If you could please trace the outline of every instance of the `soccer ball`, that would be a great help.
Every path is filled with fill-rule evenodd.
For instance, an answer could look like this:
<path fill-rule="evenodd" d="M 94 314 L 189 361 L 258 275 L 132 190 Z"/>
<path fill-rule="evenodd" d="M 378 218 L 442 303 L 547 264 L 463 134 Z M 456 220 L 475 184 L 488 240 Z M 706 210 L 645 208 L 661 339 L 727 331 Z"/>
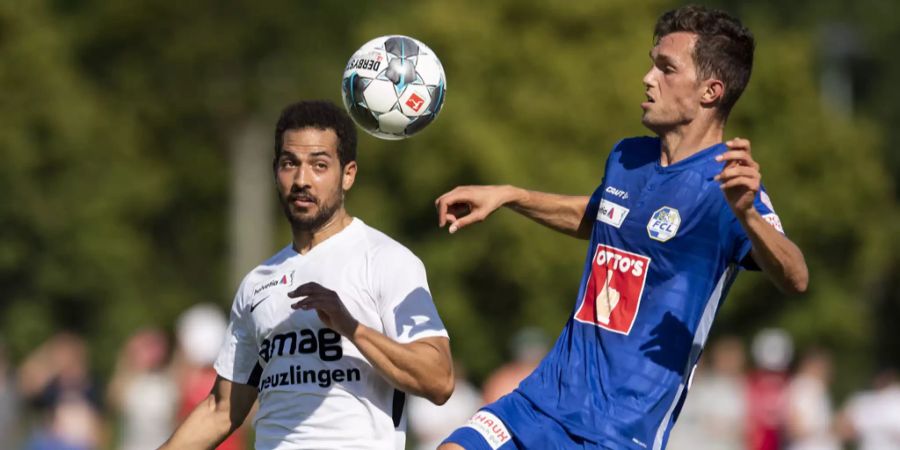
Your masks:
<path fill-rule="evenodd" d="M 353 54 L 344 70 L 342 84 L 342 96 L 344 104 L 356 124 L 373 136 L 384 139 L 395 140 L 406 138 L 422 130 L 435 119 L 441 108 L 445 97 L 446 83 L 442 65 L 433 51 L 420 41 L 406 36 L 393 35 L 379 37 L 369 41 Z"/>

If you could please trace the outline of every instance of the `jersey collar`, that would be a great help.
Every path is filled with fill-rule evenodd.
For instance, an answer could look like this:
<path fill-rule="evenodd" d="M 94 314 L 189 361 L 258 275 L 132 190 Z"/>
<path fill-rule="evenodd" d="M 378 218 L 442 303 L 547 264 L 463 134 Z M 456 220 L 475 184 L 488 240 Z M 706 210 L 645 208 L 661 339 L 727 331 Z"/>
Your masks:
<path fill-rule="evenodd" d="M 707 163 L 716 155 L 728 150 L 724 143 L 718 143 L 697 152 L 687 158 L 667 166 L 662 166 L 660 162 L 660 157 L 658 156 L 655 163 L 655 167 L 657 171 L 663 173 L 680 171 L 707 162 Z M 658 149 L 661 153 L 661 141 L 658 139 Z"/>

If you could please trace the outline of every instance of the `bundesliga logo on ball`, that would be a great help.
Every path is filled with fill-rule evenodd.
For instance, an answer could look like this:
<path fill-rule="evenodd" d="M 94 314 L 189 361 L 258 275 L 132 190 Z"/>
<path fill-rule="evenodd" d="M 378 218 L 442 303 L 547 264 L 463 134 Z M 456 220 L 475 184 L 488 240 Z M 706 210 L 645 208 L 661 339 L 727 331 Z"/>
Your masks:
<path fill-rule="evenodd" d="M 342 83 L 342 96 L 344 104 L 356 124 L 375 137 L 392 140 L 404 139 L 420 131 L 435 119 L 443 103 L 446 87 L 445 75 L 441 64 L 434 52 L 421 42 L 409 37 L 396 35 L 379 37 L 364 44 L 350 59 L 344 71 Z"/>

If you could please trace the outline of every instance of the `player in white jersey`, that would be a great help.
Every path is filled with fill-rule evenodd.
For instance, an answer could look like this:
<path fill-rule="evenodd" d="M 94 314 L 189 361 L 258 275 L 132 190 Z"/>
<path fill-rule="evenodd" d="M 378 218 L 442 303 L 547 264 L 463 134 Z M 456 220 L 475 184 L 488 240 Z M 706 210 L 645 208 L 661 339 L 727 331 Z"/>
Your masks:
<path fill-rule="evenodd" d="M 434 307 L 421 261 L 405 247 L 346 212 L 342 198 L 353 184 L 357 170 L 355 128 L 345 112 L 329 102 L 301 102 L 287 106 L 276 125 L 274 173 L 280 200 L 292 228 L 293 242 L 249 273 L 240 285 L 234 301 L 226 341 L 214 366 L 219 375 L 208 399 L 199 405 L 176 431 L 162 449 L 213 448 L 243 422 L 255 399 L 259 398 L 259 409 L 255 417 L 256 449 L 404 449 L 406 423 L 404 393 L 422 396 L 439 405 L 447 401 L 454 387 L 448 335 Z"/>

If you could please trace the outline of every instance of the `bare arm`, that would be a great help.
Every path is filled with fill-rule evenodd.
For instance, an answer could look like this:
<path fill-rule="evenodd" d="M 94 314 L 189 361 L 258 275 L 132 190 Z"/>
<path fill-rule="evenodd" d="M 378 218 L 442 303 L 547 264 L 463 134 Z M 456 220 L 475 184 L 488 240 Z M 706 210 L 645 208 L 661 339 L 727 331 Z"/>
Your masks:
<path fill-rule="evenodd" d="M 223 441 L 237 428 L 242 424 L 257 397 L 257 389 L 251 386 L 233 382 L 218 376 L 209 396 L 195 408 L 169 439 L 159 450 L 204 449 L 213 449 Z"/>
<path fill-rule="evenodd" d="M 782 291 L 797 294 L 805 292 L 808 286 L 808 270 L 802 253 L 796 245 L 766 222 L 756 210 L 744 217 L 739 217 L 740 222 L 750 239 L 752 246 L 750 254 L 756 263 Z"/>
<path fill-rule="evenodd" d="M 454 233 L 461 228 L 483 220 L 500 207 L 505 206 L 533 220 L 554 230 L 577 238 L 588 239 L 590 235 L 592 220 L 584 216 L 589 200 L 588 196 L 568 196 L 527 190 L 513 186 L 460 186 L 436 199 L 440 227 L 450 224 L 449 232 Z"/>
<path fill-rule="evenodd" d="M 721 160 L 729 162 L 717 178 L 732 209 L 751 242 L 751 255 L 754 260 L 782 291 L 792 293 L 804 293 L 808 286 L 808 271 L 802 251 L 785 236 L 765 221 L 752 204 L 760 188 L 760 179 L 759 164 L 752 159 L 749 140 L 736 138 L 726 143 L 731 150 L 722 154 Z"/>
<path fill-rule="evenodd" d="M 442 337 L 429 337 L 405 344 L 401 344 L 370 328 L 358 324 L 355 333 L 349 337 L 366 358 L 390 383 L 402 391 L 426 398 L 439 406 L 448 400 L 454 389 L 454 379 L 452 369 L 449 339 Z"/>
<path fill-rule="evenodd" d="M 426 398 L 436 404 L 444 404 L 455 389 L 449 340 L 443 337 L 430 337 L 407 343 L 399 343 L 379 332 L 360 323 L 351 316 L 336 293 L 314 282 L 310 282 L 299 287 L 288 295 L 292 298 L 306 297 L 292 305 L 293 309 L 315 310 L 324 324 L 351 340 L 354 344 L 379 373 L 395 387 L 405 392 Z"/>

